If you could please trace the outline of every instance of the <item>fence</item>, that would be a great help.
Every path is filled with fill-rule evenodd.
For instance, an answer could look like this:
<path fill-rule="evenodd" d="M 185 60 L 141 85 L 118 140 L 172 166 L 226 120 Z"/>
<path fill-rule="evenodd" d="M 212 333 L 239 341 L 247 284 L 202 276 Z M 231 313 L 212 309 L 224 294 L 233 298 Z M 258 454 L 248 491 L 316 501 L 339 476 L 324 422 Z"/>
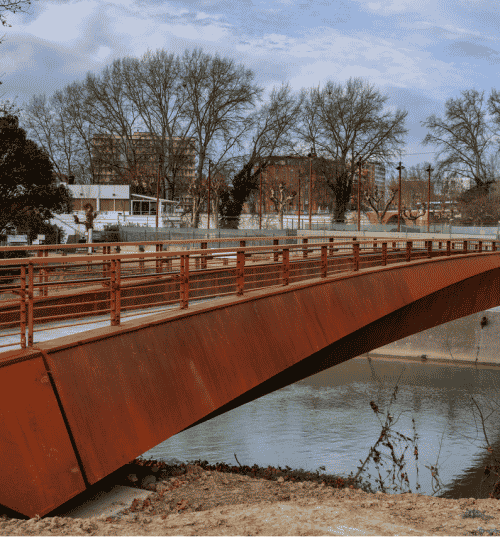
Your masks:
<path fill-rule="evenodd" d="M 166 228 L 159 229 L 151 227 L 135 227 L 119 226 L 120 241 L 127 242 L 154 241 L 160 240 L 163 241 L 199 240 L 214 239 L 227 239 L 233 237 L 297 237 L 297 231 L 288 229 L 280 230 L 250 230 L 228 229 L 216 229 L 210 230 L 194 228 Z M 239 243 L 236 241 L 227 245 L 231 247 L 235 246 Z M 220 242 L 216 247 L 220 248 Z M 251 241 L 249 246 L 254 245 Z"/>
<path fill-rule="evenodd" d="M 89 324 L 94 316 L 109 315 L 111 324 L 117 327 L 125 317 L 150 315 L 175 307 L 187 309 L 191 301 L 202 301 L 230 295 L 241 296 L 251 291 L 276 286 L 285 286 L 313 278 L 322 279 L 368 268 L 402 262 L 407 263 L 425 258 L 497 251 L 498 242 L 490 240 L 403 240 L 395 238 L 374 239 L 363 241 L 318 237 L 252 239 L 254 243 L 272 241 L 272 245 L 248 246 L 245 239 L 240 239 L 236 248 L 227 246 L 231 239 L 219 239 L 226 244 L 225 248 L 208 249 L 207 241 L 203 241 L 199 249 L 168 251 L 162 251 L 162 244 L 157 245 L 155 252 L 124 254 L 110 253 L 110 245 L 103 245 L 103 254 L 94 256 L 54 257 L 44 256 L 26 259 L 7 259 L 0 261 L 0 279 L 3 294 L 0 303 L 0 348 L 29 347 L 34 344 L 33 333 L 54 330 L 54 322 L 60 323 L 57 329 Z M 281 241 L 293 241 L 297 244 L 279 244 Z M 85 317 L 83 322 L 75 321 Z"/>

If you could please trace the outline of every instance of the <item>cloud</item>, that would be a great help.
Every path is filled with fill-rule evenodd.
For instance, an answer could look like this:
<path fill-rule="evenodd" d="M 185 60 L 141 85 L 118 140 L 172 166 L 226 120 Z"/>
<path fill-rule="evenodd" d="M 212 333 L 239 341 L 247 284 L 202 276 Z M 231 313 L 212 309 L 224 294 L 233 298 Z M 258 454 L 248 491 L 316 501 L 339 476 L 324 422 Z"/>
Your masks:
<path fill-rule="evenodd" d="M 493 64 L 500 63 L 500 52 L 497 51 L 487 46 L 479 45 L 466 41 L 457 41 L 445 46 L 445 52 L 450 56 L 455 57 L 476 58 L 474 59 L 488 60 L 488 63 Z"/>

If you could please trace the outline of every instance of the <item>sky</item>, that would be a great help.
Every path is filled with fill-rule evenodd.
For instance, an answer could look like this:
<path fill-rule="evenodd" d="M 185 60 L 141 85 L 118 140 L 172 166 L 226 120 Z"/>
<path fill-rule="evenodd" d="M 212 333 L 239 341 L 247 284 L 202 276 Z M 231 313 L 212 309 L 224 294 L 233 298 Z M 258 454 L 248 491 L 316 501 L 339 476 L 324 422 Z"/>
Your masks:
<path fill-rule="evenodd" d="M 27 13 L 5 14 L 11 28 L 0 29 L 0 35 L 5 34 L 0 50 L 0 98 L 14 100 L 20 104 L 39 94 L 49 95 L 74 81 L 82 81 L 88 71 L 97 73 L 114 60 L 128 56 L 139 57 L 147 51 L 161 48 L 179 55 L 186 49 L 201 47 L 205 52 L 231 58 L 255 72 L 257 82 L 268 90 L 288 81 L 293 89 L 322 85 L 328 80 L 343 83 L 351 77 L 361 77 L 389 96 L 388 107 L 407 109 L 407 143 L 400 157 L 405 167 L 433 160 L 436 147 L 420 145 L 427 131 L 420 123 L 433 113 L 443 118 L 446 99 L 459 97 L 462 90 L 476 88 L 488 95 L 493 87 L 500 89 L 496 79 L 500 61 L 500 8 L 497 0 L 189 0 L 164 1 L 135 0 L 34 0 Z"/>

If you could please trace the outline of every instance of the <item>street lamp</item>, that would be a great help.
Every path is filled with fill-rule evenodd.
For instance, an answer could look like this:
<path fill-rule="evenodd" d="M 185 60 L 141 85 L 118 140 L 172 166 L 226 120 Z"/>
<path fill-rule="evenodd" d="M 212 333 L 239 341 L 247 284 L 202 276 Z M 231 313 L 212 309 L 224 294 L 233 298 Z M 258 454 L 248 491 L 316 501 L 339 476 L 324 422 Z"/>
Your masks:
<path fill-rule="evenodd" d="M 158 233 L 159 217 L 159 190 L 160 180 L 161 170 L 163 163 L 163 155 L 159 156 L 158 177 L 157 183 L 156 204 L 157 202 L 156 209 L 156 230 Z"/>
<path fill-rule="evenodd" d="M 361 173 L 362 163 L 361 158 L 358 162 L 359 172 L 358 179 L 357 200 L 357 214 L 358 212 L 357 218 L 357 222 L 358 226 L 357 227 L 358 233 L 360 230 L 360 200 L 361 180 Z"/>
<path fill-rule="evenodd" d="M 259 230 L 262 229 L 262 168 L 259 173 Z"/>
<path fill-rule="evenodd" d="M 310 166 L 309 175 L 309 230 L 313 229 L 312 228 L 312 158 L 316 158 L 316 154 L 313 146 L 310 153 L 308 154 Z"/>
<path fill-rule="evenodd" d="M 428 168 L 424 171 L 428 171 L 428 216 L 427 233 L 431 232 L 430 231 L 430 206 L 431 186 L 431 172 L 434 171 L 429 164 Z"/>
<path fill-rule="evenodd" d="M 398 168 L 396 168 L 399 172 L 399 181 L 398 202 L 398 234 L 400 231 L 400 227 L 401 207 L 401 172 L 404 168 L 405 169 L 400 160 Z"/>
<path fill-rule="evenodd" d="M 209 159 L 209 163 L 208 182 L 208 204 L 207 225 L 207 230 L 211 229 L 210 228 L 210 217 L 211 207 L 210 200 L 211 180 L 211 167 L 212 163 L 211 159 Z"/>
<path fill-rule="evenodd" d="M 299 171 L 298 178 L 298 228 L 300 231 L 300 225 L 301 207 L 301 200 L 300 196 L 301 188 L 301 178 L 302 166 Z"/>

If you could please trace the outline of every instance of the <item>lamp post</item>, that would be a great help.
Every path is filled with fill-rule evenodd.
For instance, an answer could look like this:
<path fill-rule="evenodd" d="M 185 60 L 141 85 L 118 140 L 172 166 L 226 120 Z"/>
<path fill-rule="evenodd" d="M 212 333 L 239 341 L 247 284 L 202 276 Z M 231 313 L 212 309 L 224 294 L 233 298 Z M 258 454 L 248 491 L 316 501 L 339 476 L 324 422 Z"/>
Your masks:
<path fill-rule="evenodd" d="M 209 159 L 209 163 L 208 182 L 208 205 L 207 224 L 207 228 L 209 231 L 210 227 L 210 220 L 211 206 L 210 201 L 211 181 L 211 167 L 212 163 L 211 159 Z"/>
<path fill-rule="evenodd" d="M 300 231 L 300 225 L 301 207 L 301 200 L 300 196 L 301 188 L 301 176 L 302 166 L 299 170 L 298 177 L 298 228 Z"/>
<path fill-rule="evenodd" d="M 360 212 L 361 214 L 360 207 L 360 200 L 361 180 L 361 174 L 362 162 L 360 159 L 358 162 L 359 171 L 358 178 L 357 200 L 357 227 L 358 233 L 360 230 Z"/>
<path fill-rule="evenodd" d="M 429 164 L 428 168 L 424 171 L 427 171 L 428 173 L 428 216 L 427 231 L 429 234 L 430 230 L 430 206 L 431 186 L 431 172 L 434 171 Z"/>
<path fill-rule="evenodd" d="M 161 170 L 163 163 L 163 155 L 159 156 L 158 177 L 157 183 L 156 202 L 156 229 L 158 233 L 159 217 L 159 188 L 160 182 Z"/>
<path fill-rule="evenodd" d="M 310 167 L 309 172 L 309 230 L 313 229 L 312 228 L 312 159 L 316 157 L 316 154 L 313 147 L 312 149 L 311 147 L 311 152 L 308 154 Z"/>
<path fill-rule="evenodd" d="M 262 227 L 262 169 L 259 173 L 259 231 Z"/>
<path fill-rule="evenodd" d="M 398 234 L 400 231 L 400 227 L 401 207 L 401 172 L 404 168 L 405 169 L 400 160 L 398 168 L 396 168 L 399 172 L 399 180 L 398 201 Z"/>

